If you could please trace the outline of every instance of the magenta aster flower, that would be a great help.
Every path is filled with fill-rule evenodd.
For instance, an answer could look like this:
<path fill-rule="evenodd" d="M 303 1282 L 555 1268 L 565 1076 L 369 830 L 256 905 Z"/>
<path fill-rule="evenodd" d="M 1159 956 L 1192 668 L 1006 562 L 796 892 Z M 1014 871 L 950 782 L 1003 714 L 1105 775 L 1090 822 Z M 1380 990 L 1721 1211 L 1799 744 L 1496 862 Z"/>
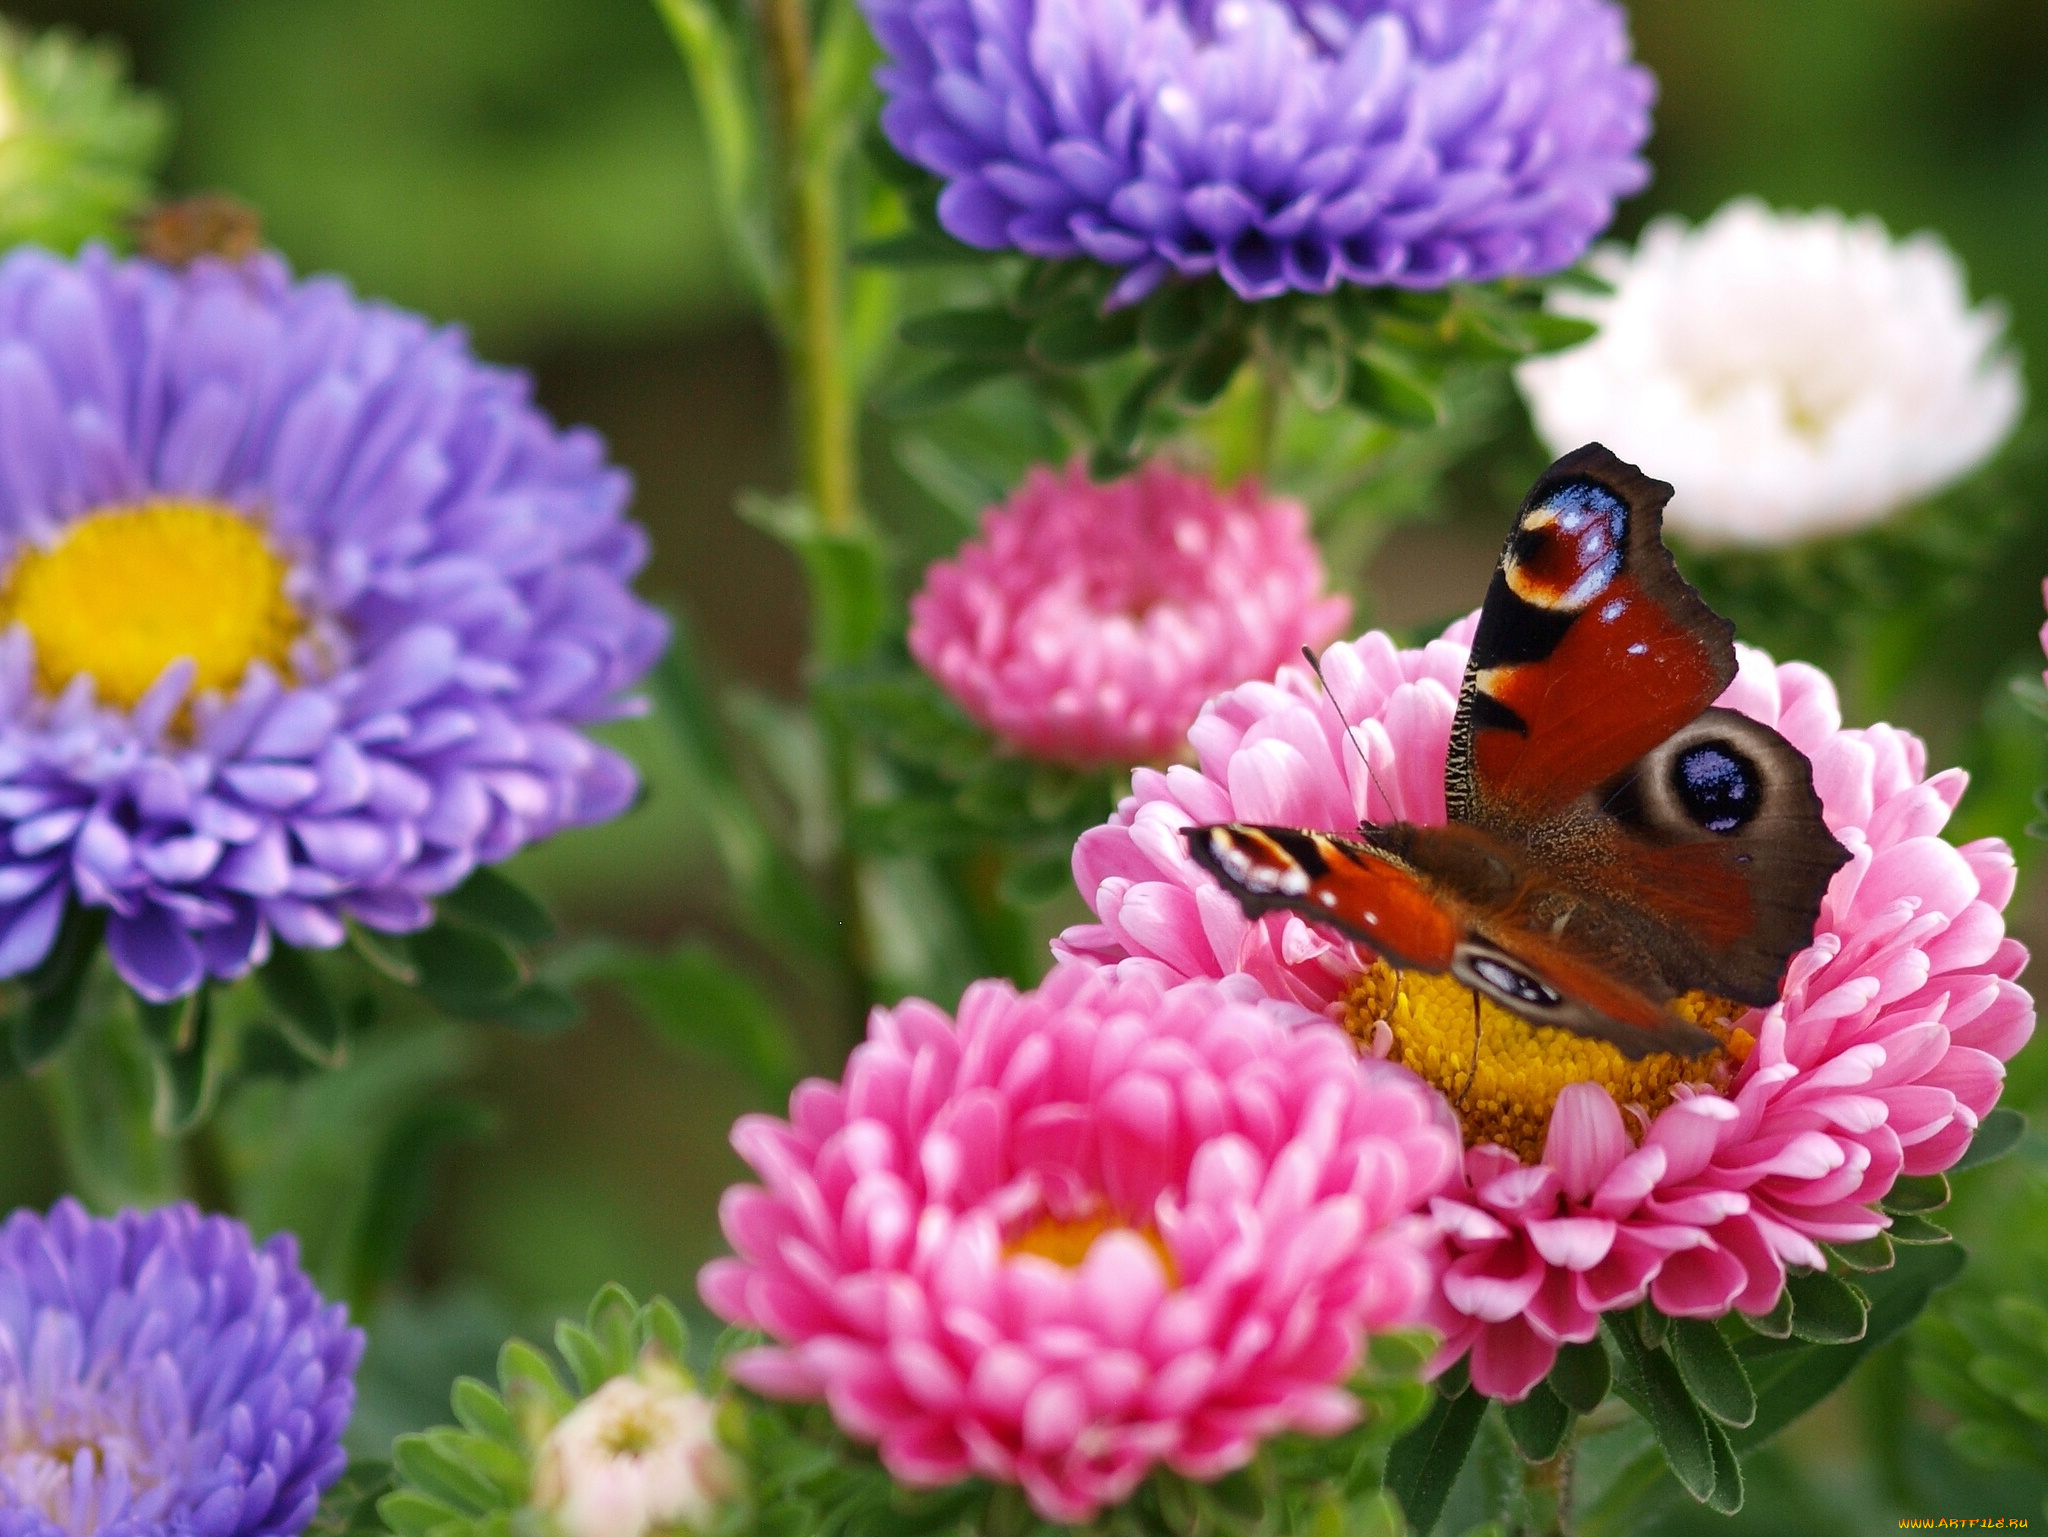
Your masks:
<path fill-rule="evenodd" d="M 1865 1240 L 1889 1225 L 1876 1205 L 1898 1177 L 1946 1170 L 1999 1096 L 2005 1063 L 2033 1031 L 2033 1002 L 2015 981 L 2027 957 L 2000 917 L 2016 881 L 2011 853 L 1997 838 L 1954 847 L 1937 837 L 1965 786 L 1960 770 L 1927 777 L 1923 745 L 1894 727 L 1844 730 L 1832 686 L 1820 672 L 1739 646 L 1739 674 L 1720 703 L 1772 725 L 1810 757 L 1829 829 L 1853 855 L 1831 883 L 1811 946 L 1793 959 L 1780 1003 L 1754 1011 L 1695 995 L 1680 1003 L 1725 1043 L 1702 1058 L 1623 1059 L 1612 1048 L 1487 1010 L 1475 1059 L 1472 999 L 1450 977 L 1396 976 L 1364 950 L 1281 914 L 1253 921 L 1188 858 L 1179 827 L 1234 819 L 1348 831 L 1362 818 L 1443 822 L 1443 766 L 1473 619 L 1424 649 L 1401 652 L 1379 632 L 1324 653 L 1324 673 L 1378 779 L 1367 776 L 1332 705 L 1301 666 L 1214 700 L 1190 733 L 1200 767 L 1141 771 L 1113 822 L 1082 836 L 1074 871 L 1100 922 L 1066 931 L 1055 950 L 1102 964 L 1149 957 L 1183 978 L 1249 975 L 1264 991 L 1340 1018 L 1364 1048 L 1412 1066 L 1459 1102 L 1467 1149 L 1461 1185 L 1435 1202 L 1449 1254 L 1432 1321 L 1448 1338 L 1440 1366 L 1469 1353 L 1473 1384 L 1490 1396 L 1518 1399 L 1547 1373 L 1560 1343 L 1593 1338 L 1599 1313 L 1648 1299 L 1676 1317 L 1771 1310 L 1791 1265 L 1824 1266 L 1821 1243 Z"/>
<path fill-rule="evenodd" d="M 946 229 L 966 244 L 1051 258 L 1085 256 L 1128 271 L 1114 298 L 1131 301 L 1172 273 L 1188 279 L 1216 273 L 1249 301 L 1352 283 L 1424 287 L 1550 272 L 1570 264 L 1611 218 L 1615 200 L 1642 187 L 1653 78 L 1631 60 L 1624 13 L 1600 0 L 861 0 L 890 61 L 877 76 L 889 99 L 881 122 L 898 151 L 948 181 L 937 211 Z"/>
<path fill-rule="evenodd" d="M 261 963 L 274 939 L 312 948 L 339 944 L 347 916 L 388 931 L 425 925 L 431 898 L 539 836 L 617 814 L 635 793 L 631 766 L 576 728 L 611 714 L 664 644 L 665 623 L 626 587 L 645 557 L 645 537 L 621 515 L 630 488 L 589 432 L 560 434 L 530 405 L 523 377 L 476 363 L 459 334 L 355 297 L 337 280 L 294 281 L 277 257 L 171 271 L 92 248 L 73 262 L 23 249 L 0 267 L 0 976 L 24 972 L 44 957 L 68 902 L 105 910 L 112 962 L 137 993 L 161 1002 Z"/>
<path fill-rule="evenodd" d="M 242 1224 L 182 1206 L 97 1220 L 67 1198 L 47 1216 L 17 1210 L 0 1228 L 0 1537 L 295 1537 L 347 1463 L 339 1441 L 354 1404 L 353 1376 L 365 1342 L 340 1305 L 326 1304 L 299 1268 L 294 1239 L 282 1234 L 256 1246 Z"/>
<path fill-rule="evenodd" d="M 1062 474 L 1035 468 L 1006 506 L 985 512 L 981 536 L 928 569 L 923 587 L 911 602 L 910 651 L 975 720 L 1005 740 L 1041 757 L 1077 764 L 1126 764 L 1171 755 L 1208 697 L 1247 678 L 1268 676 L 1285 660 L 1340 633 L 1350 615 L 1349 599 L 1324 594 L 1324 570 L 1299 503 L 1264 496 L 1250 485 L 1222 493 L 1205 480 L 1156 462 L 1113 484 L 1093 484 L 1078 464 Z"/>
<path fill-rule="evenodd" d="M 1357 1414 L 1341 1384 L 1359 1359 L 1363 1335 L 1415 1320 L 1433 1284 L 1431 1223 L 1415 1213 L 1456 1169 L 1457 1142 L 1442 1104 L 1409 1073 L 1360 1057 L 1336 1028 L 1241 981 L 1170 985 L 1165 968 L 1142 962 L 1117 968 L 1060 967 L 1033 993 L 990 980 L 969 988 L 955 1023 L 922 1001 L 876 1011 L 841 1085 L 810 1081 L 792 1095 L 790 1121 L 745 1117 L 733 1142 L 766 1183 L 727 1191 L 722 1225 L 739 1256 L 707 1265 L 699 1289 L 720 1316 L 765 1331 L 779 1343 L 734 1357 L 735 1378 L 773 1397 L 824 1398 L 847 1433 L 876 1444 L 891 1474 L 911 1485 L 934 1485 L 974 1475 L 1021 1485 L 1046 1520 L 1077 1521 L 1126 1497 L 1155 1463 L 1207 1480 L 1245 1463 L 1260 1439 L 1288 1429 L 1334 1434 Z"/>

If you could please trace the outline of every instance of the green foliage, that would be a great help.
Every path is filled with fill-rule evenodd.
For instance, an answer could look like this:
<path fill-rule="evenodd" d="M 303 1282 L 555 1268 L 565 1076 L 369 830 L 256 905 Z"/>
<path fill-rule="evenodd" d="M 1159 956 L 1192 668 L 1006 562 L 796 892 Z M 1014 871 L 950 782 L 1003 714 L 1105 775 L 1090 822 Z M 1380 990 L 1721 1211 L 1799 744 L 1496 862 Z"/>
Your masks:
<path fill-rule="evenodd" d="M 598 1292 L 580 1325 L 564 1318 L 556 1327 L 554 1343 L 569 1379 L 543 1352 L 515 1337 L 499 1352 L 496 1391 L 475 1377 L 458 1378 L 450 1398 L 457 1425 L 399 1436 L 391 1449 L 395 1489 L 378 1500 L 377 1511 L 390 1531 L 401 1537 L 502 1537 L 509 1532 L 544 1532 L 547 1528 L 530 1506 L 534 1458 L 551 1428 L 577 1404 L 615 1376 L 650 1373 L 686 1388 L 687 1331 L 680 1314 L 662 1297 L 640 1304 L 616 1284 Z"/>
<path fill-rule="evenodd" d="M 1399 1537 L 1407 1529 L 1391 1493 L 1395 1475 L 1387 1457 L 1399 1434 L 1423 1414 L 1435 1395 L 1413 1379 L 1426 1353 L 1426 1341 L 1390 1335 L 1374 1342 L 1370 1359 L 1350 1385 L 1363 1410 L 1359 1425 L 1333 1438 L 1280 1437 L 1265 1444 L 1248 1467 L 1212 1483 L 1197 1483 L 1161 1469 L 1151 1474 L 1126 1503 L 1081 1527 L 1058 1526 L 1036 1517 L 1017 1488 L 974 1480 L 926 1492 L 896 1486 L 870 1451 L 839 1435 L 822 1407 L 770 1404 L 742 1395 L 731 1443 L 747 1467 L 751 1509 L 736 1512 L 731 1529 L 773 1537 L 831 1533 L 846 1537 L 905 1537 L 919 1533 L 982 1537 L 1183 1537 L 1192 1532 L 1221 1537 Z"/>
<path fill-rule="evenodd" d="M 33 241 L 67 253 L 94 238 L 120 240 L 125 220 L 151 196 L 153 172 L 166 144 L 167 114 L 155 97 L 134 90 L 125 79 L 125 62 L 119 50 L 107 43 L 87 42 L 61 30 L 30 36 L 11 25 L 0 24 L 0 248 Z"/>

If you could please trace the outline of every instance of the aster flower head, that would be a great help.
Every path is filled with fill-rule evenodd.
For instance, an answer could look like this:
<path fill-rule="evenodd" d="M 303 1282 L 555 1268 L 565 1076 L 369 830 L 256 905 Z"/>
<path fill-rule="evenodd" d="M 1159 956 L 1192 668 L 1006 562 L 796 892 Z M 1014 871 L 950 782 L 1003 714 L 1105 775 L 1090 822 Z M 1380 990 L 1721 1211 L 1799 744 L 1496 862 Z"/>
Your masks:
<path fill-rule="evenodd" d="M 985 512 L 980 536 L 930 568 L 911 605 L 910 650 L 972 718 L 1006 741 L 1040 757 L 1077 764 L 1125 764 L 1170 755 L 1207 697 L 1245 678 L 1267 676 L 1286 659 L 1339 633 L 1350 615 L 1348 599 L 1325 594 L 1325 574 L 1300 503 L 1265 496 L 1250 484 L 1225 493 L 1201 478 L 1155 462 L 1115 483 L 1095 485 L 1078 464 L 1061 473 L 1035 468 L 1006 505 Z"/>
<path fill-rule="evenodd" d="M 644 1537 L 648 1532 L 707 1529 L 738 1485 L 738 1473 L 717 1432 L 718 1405 L 671 1370 L 645 1369 L 637 1375 L 613 1377 L 550 1429 L 537 1457 L 534 1506 L 549 1511 L 564 1537 Z"/>
<path fill-rule="evenodd" d="M 242 1224 L 182 1206 L 97 1220 L 67 1198 L 46 1216 L 19 1210 L 0 1225 L 0 1537 L 290 1537 L 303 1529 L 347 1461 L 339 1441 L 354 1404 L 353 1375 L 364 1345 L 341 1304 L 327 1305 L 301 1271 L 289 1234 L 256 1245 Z"/>
<path fill-rule="evenodd" d="M 1555 293 L 1552 308 L 1600 324 L 1598 336 L 1573 350 L 1520 365 L 1516 376 L 1544 439 L 1561 450 L 1596 438 L 1681 486 L 1665 512 L 1666 526 L 1699 544 L 1773 546 L 1865 526 L 1956 481 L 1985 461 L 2008 436 L 2025 402 L 2019 363 L 2002 343 L 2005 315 L 1993 304 L 1971 308 L 1962 267 L 1938 237 L 1926 232 L 1895 243 L 1875 218 L 1850 220 L 1833 211 L 1778 214 L 1754 199 L 1738 199 L 1695 230 L 1670 217 L 1651 224 L 1633 252 L 1602 248 L 1590 260 L 1612 294 Z"/>
<path fill-rule="evenodd" d="M 1631 58 L 1623 12 L 1604 0 L 1336 0 L 862 0 L 889 61 L 877 76 L 888 98 L 882 126 L 899 152 L 947 181 L 938 209 L 944 228 L 969 245 L 1051 258 L 1087 257 L 1127 272 L 1112 302 L 1134 301 L 1166 278 L 1218 275 L 1248 301 L 1351 283 L 1424 287 L 1554 271 L 1571 263 L 1648 174 L 1639 157 L 1655 83 Z"/>
<path fill-rule="evenodd" d="M 340 943 L 347 917 L 393 932 L 425 925 L 431 898 L 534 839 L 618 813 L 635 793 L 631 766 L 576 728 L 609 715 L 663 646 L 665 626 L 625 585 L 645 559 L 645 538 L 621 516 L 629 486 L 588 432 L 559 433 L 529 403 L 523 377 L 476 363 L 459 334 L 355 297 L 337 280 L 296 281 L 274 255 L 176 272 L 90 248 L 74 262 L 23 249 L 0 264 L 0 623 L 0 976 L 23 972 L 45 956 L 68 902 L 105 910 L 114 967 L 142 997 L 162 1002 L 262 962 L 273 942 L 320 948 Z"/>
<path fill-rule="evenodd" d="M 932 1486 L 972 1475 L 1019 1485 L 1046 1520 L 1079 1521 L 1127 1496 L 1155 1463 L 1206 1480 L 1244 1464 L 1260 1440 L 1286 1429 L 1332 1433 L 1356 1418 L 1356 1402 L 1339 1386 L 1358 1361 L 1364 1335 L 1413 1321 L 1431 1286 L 1429 1222 L 1415 1213 L 1456 1168 L 1457 1144 L 1441 1105 L 1410 1073 L 1358 1057 L 1337 1029 L 1238 980 L 1174 985 L 1160 965 L 1058 968 L 1033 993 L 986 981 L 969 988 L 955 1021 L 922 1001 L 876 1011 L 840 1085 L 810 1081 L 792 1095 L 790 1121 L 746 1117 L 733 1141 L 765 1183 L 728 1190 L 720 1214 L 738 1256 L 706 1266 L 699 1290 L 720 1316 L 767 1332 L 776 1343 L 732 1357 L 731 1375 L 770 1397 L 826 1399 L 844 1431 L 878 1445 L 883 1463 L 903 1483 Z"/>
<path fill-rule="evenodd" d="M 1098 923 L 1069 929 L 1054 948 L 1068 958 L 1118 966 L 1143 957 L 1185 978 L 1249 976 L 1263 991 L 1341 1019 L 1362 1050 L 1408 1065 L 1457 1102 L 1467 1148 L 1462 1181 L 1433 1205 L 1447 1238 L 1447 1264 L 1432 1320 L 1447 1340 L 1439 1365 L 1470 1354 L 1473 1385 L 1491 1396 L 1518 1400 L 1547 1373 L 1560 1344 L 1592 1339 L 1600 1313 L 1648 1300 L 1673 1317 L 1770 1312 L 1792 1266 L 1825 1266 L 1821 1244 L 1868 1240 L 1889 1224 L 1876 1205 L 1900 1176 L 1940 1173 L 1958 1158 L 1999 1095 L 2005 1063 L 2032 1034 L 2034 1005 L 2015 980 L 2027 958 L 2000 917 L 2016 881 L 2011 852 L 1996 838 L 1953 847 L 1938 836 L 1965 786 L 1959 769 L 1928 777 L 1920 741 L 1889 726 L 1844 730 L 1832 684 L 1819 671 L 1738 646 L 1739 674 L 1719 703 L 1771 725 L 1809 757 L 1828 828 L 1853 856 L 1831 882 L 1811 945 L 1793 958 L 1778 1004 L 1750 1011 L 1697 995 L 1679 1005 L 1724 1042 L 1705 1057 L 1625 1059 L 1611 1047 L 1485 1009 L 1475 1033 L 1472 996 L 1447 976 L 1396 975 L 1372 955 L 1286 914 L 1253 920 L 1187 856 L 1181 827 L 1235 820 L 1349 831 L 1362 819 L 1444 822 L 1444 762 L 1475 616 L 1424 648 L 1403 651 L 1377 631 L 1323 653 L 1327 698 L 1301 666 L 1219 696 L 1190 732 L 1199 766 L 1139 771 L 1115 819 L 1079 840 L 1073 868 Z"/>

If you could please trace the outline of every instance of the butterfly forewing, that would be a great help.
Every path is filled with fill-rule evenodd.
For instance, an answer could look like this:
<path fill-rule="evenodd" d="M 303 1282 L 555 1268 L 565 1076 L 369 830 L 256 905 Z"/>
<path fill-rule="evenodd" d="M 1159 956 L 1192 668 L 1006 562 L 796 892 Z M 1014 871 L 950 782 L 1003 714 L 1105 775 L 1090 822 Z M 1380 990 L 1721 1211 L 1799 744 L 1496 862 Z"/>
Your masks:
<path fill-rule="evenodd" d="M 1681 577 L 1661 540 L 1661 512 L 1673 489 L 1620 461 L 1597 444 L 1560 459 L 1539 479 L 1517 516 L 1484 603 L 1463 685 L 1445 780 L 1452 818 L 1486 825 L 1521 824 L 1551 814 L 1632 764 L 1710 706 L 1736 673 L 1731 629 Z"/>

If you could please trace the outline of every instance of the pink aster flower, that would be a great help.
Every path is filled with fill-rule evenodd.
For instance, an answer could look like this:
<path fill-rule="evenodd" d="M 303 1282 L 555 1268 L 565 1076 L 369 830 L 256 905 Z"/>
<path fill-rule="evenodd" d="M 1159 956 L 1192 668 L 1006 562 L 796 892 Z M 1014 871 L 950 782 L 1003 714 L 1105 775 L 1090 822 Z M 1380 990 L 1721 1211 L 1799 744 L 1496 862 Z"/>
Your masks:
<path fill-rule="evenodd" d="M 1470 1353 L 1473 1384 L 1490 1396 L 1518 1399 L 1546 1374 L 1561 1343 L 1593 1338 L 1599 1313 L 1648 1299 L 1674 1317 L 1769 1312 L 1791 1265 L 1823 1267 L 1822 1243 L 1868 1239 L 1890 1222 L 1875 1206 L 1899 1176 L 1939 1173 L 1954 1163 L 1999 1095 L 2005 1063 L 2033 1032 L 2033 1001 L 2015 982 L 2027 958 L 2000 916 L 2016 883 L 2011 852 L 1996 838 L 1953 847 L 1938 836 L 1965 787 L 1959 769 L 1927 777 L 1923 744 L 1897 728 L 1843 729 L 1834 688 L 1821 672 L 1738 646 L 1739 675 L 1719 703 L 1771 724 L 1810 757 L 1829 829 L 1853 853 L 1828 890 L 1812 944 L 1793 959 L 1780 1002 L 1730 1019 L 1727 1057 L 1648 1103 L 1622 1103 L 1593 1081 L 1556 1086 L 1532 1110 L 1539 1133 L 1523 1151 L 1478 1137 L 1468 1108 L 1463 1181 L 1434 1203 L 1449 1255 L 1431 1322 L 1447 1336 L 1439 1367 Z M 1239 819 L 1347 831 L 1363 818 L 1442 822 L 1444 761 L 1472 619 L 1421 650 L 1402 651 L 1377 631 L 1323 654 L 1324 674 L 1378 780 L 1368 776 L 1331 703 L 1299 665 L 1213 700 L 1190 733 L 1199 766 L 1139 771 L 1114 820 L 1079 840 L 1074 873 L 1099 922 L 1067 930 L 1055 951 L 1102 965 L 1149 957 L 1185 978 L 1250 975 L 1265 992 L 1346 1019 L 1381 1051 L 1395 1048 L 1384 1025 L 1362 1032 L 1346 1006 L 1372 957 L 1286 914 L 1253 921 L 1188 858 L 1180 827 Z M 1551 1060 L 1594 1049 L 1574 1038 L 1536 1032 L 1534 1054 Z"/>
<path fill-rule="evenodd" d="M 981 536 L 928 569 L 923 588 L 911 601 L 910 650 L 977 723 L 1031 754 L 1067 763 L 1123 765 L 1174 753 L 1206 698 L 1245 679 L 1268 676 L 1287 659 L 1340 633 L 1350 616 L 1348 598 L 1324 595 L 1325 574 L 1300 503 L 1266 497 L 1249 484 L 1225 493 L 1199 478 L 1154 462 L 1124 480 L 1097 486 L 1077 464 L 1062 474 L 1036 468 L 1006 506 L 985 513 Z"/>
<path fill-rule="evenodd" d="M 973 1475 L 1019 1484 L 1046 1520 L 1079 1521 L 1127 1496 L 1155 1463 L 1207 1480 L 1245 1464 L 1259 1440 L 1286 1429 L 1334 1434 L 1358 1412 L 1341 1384 L 1359 1359 L 1363 1335 L 1417 1321 L 1434 1285 L 1432 1223 L 1418 1211 L 1456 1172 L 1457 1138 L 1441 1102 L 1405 1070 L 1359 1057 L 1339 1030 L 1240 979 L 1177 984 L 1162 966 L 1139 962 L 1115 968 L 1060 967 L 1028 994 L 991 980 L 968 989 L 957 1022 L 920 1000 L 876 1011 L 840 1085 L 811 1080 L 792 1094 L 790 1120 L 744 1117 L 733 1142 L 766 1185 L 735 1185 L 722 1202 L 722 1226 L 739 1257 L 708 1264 L 699 1287 L 713 1311 L 779 1342 L 736 1355 L 729 1369 L 741 1383 L 778 1398 L 824 1398 L 847 1433 L 876 1444 L 890 1473 L 908 1485 L 937 1485 Z"/>

